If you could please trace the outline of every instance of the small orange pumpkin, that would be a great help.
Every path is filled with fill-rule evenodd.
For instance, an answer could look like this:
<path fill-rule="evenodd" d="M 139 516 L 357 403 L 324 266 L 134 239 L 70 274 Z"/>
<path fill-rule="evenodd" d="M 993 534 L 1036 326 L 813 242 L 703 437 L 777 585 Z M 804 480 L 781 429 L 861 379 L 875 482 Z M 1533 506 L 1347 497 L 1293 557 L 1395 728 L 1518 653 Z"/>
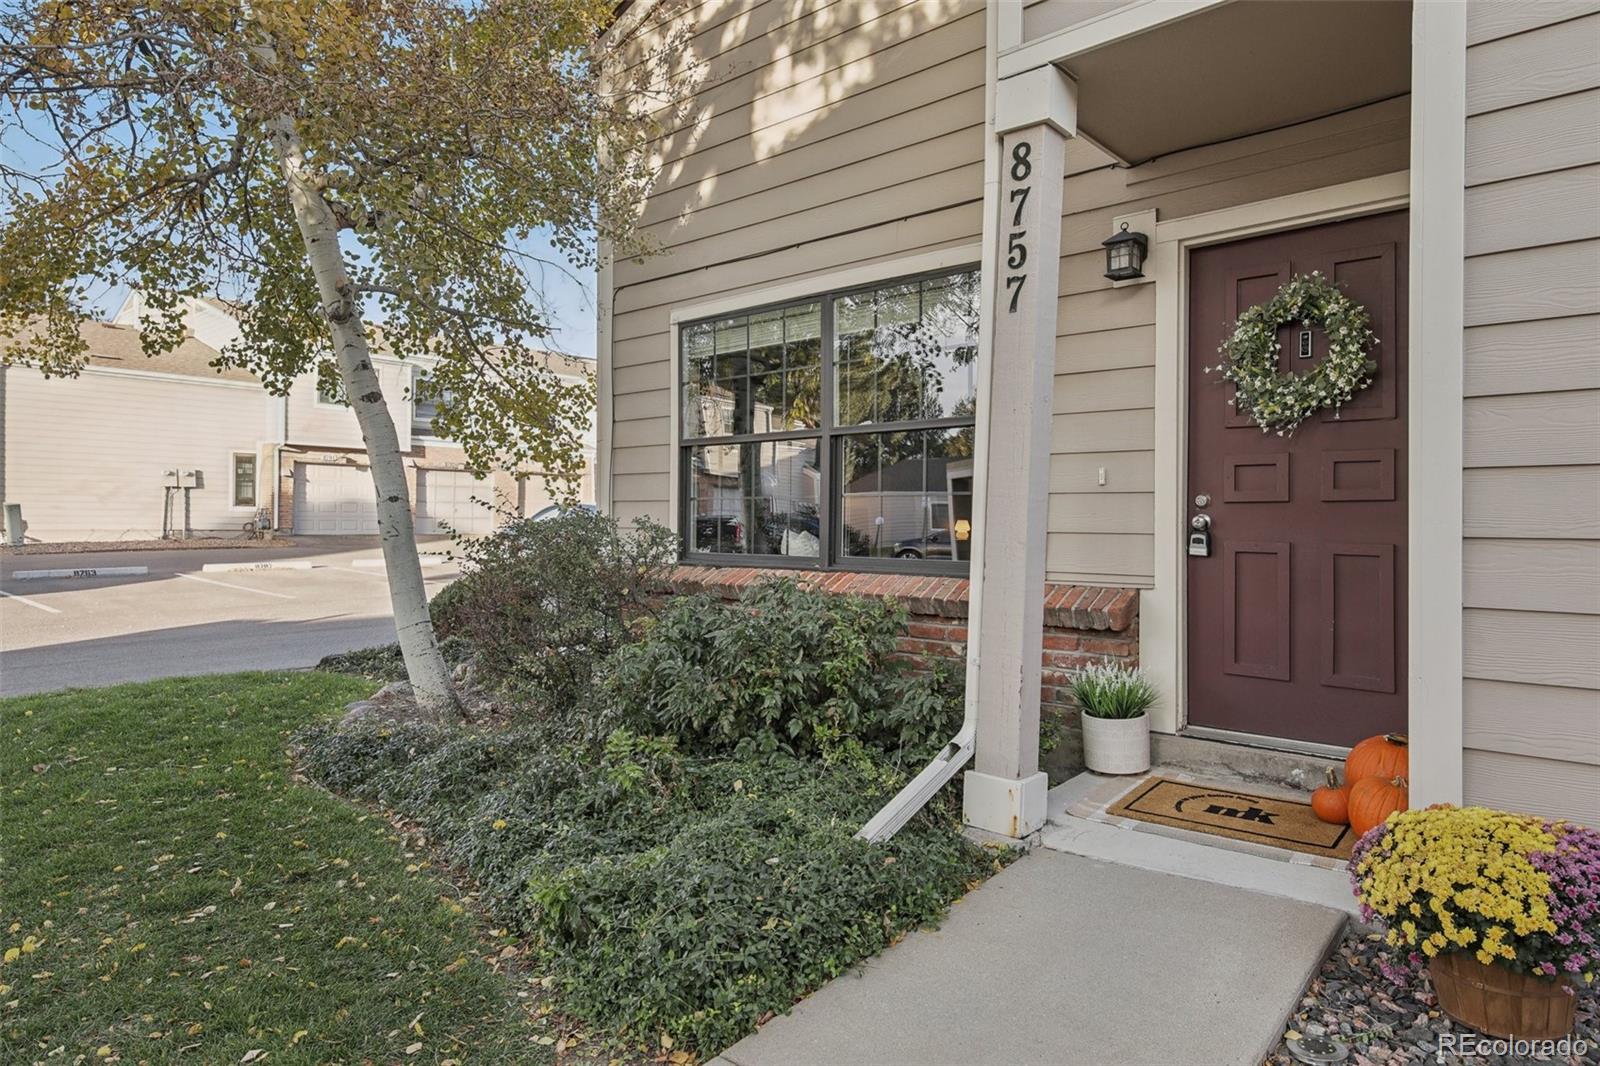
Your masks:
<path fill-rule="evenodd" d="M 1352 787 L 1363 778 L 1376 776 L 1388 782 L 1396 777 L 1408 777 L 1408 741 L 1405 735 L 1391 733 L 1366 738 L 1353 747 L 1345 762 L 1345 777 L 1346 787 Z"/>
<path fill-rule="evenodd" d="M 1316 789 L 1312 794 L 1311 805 L 1313 812 L 1321 821 L 1333 824 L 1347 824 L 1349 820 L 1348 807 L 1348 796 L 1345 790 L 1339 786 L 1333 768 L 1329 767 L 1326 772 L 1327 784 Z"/>
<path fill-rule="evenodd" d="M 1348 801 L 1349 824 L 1358 837 L 1384 822 L 1390 814 L 1408 808 L 1409 802 L 1407 779 L 1399 775 L 1388 779 L 1371 775 L 1350 785 Z"/>

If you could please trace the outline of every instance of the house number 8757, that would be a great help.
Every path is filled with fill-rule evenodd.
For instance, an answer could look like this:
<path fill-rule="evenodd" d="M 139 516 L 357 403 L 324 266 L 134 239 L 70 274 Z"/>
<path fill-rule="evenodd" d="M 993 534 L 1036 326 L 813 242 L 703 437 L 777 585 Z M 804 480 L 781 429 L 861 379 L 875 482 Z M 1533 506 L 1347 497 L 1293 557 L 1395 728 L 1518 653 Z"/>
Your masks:
<path fill-rule="evenodd" d="M 1006 263 L 1009 269 L 1017 272 L 1006 276 L 1005 284 L 1010 293 L 1008 313 L 1016 313 L 1019 299 L 1028 277 L 1025 267 L 1028 260 L 1028 249 L 1025 242 L 1026 230 L 1021 228 L 1024 210 L 1032 185 L 1020 184 L 1011 189 L 1008 194 L 1012 210 L 1012 228 L 1008 235 Z M 1032 173 L 1031 144 L 1026 141 L 1019 141 L 1011 148 L 1010 177 L 1016 183 L 1026 182 Z"/>

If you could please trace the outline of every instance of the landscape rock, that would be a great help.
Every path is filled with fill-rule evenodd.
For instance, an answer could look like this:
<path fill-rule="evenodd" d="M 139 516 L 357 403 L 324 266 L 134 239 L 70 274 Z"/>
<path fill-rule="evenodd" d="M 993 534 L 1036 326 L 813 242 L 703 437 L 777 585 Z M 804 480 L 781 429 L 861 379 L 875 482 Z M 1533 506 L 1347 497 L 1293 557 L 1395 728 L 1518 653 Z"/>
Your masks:
<path fill-rule="evenodd" d="M 1394 984 L 1380 970 L 1378 960 L 1383 948 L 1382 934 L 1352 925 L 1323 965 L 1295 1013 L 1288 1021 L 1284 1038 L 1266 1060 L 1267 1066 L 1298 1066 L 1288 1046 L 1289 1033 L 1335 1033 L 1352 1047 L 1348 1062 L 1376 1066 L 1398 1066 L 1445 1061 L 1462 1066 L 1492 1066 L 1499 1063 L 1537 1063 L 1592 1064 L 1600 1062 L 1600 999 L 1593 990 L 1579 994 L 1572 1055 L 1547 1057 L 1447 1054 L 1439 1060 L 1439 1038 L 1442 1034 L 1469 1032 L 1440 1011 L 1430 982 L 1423 977 L 1404 987 Z"/>

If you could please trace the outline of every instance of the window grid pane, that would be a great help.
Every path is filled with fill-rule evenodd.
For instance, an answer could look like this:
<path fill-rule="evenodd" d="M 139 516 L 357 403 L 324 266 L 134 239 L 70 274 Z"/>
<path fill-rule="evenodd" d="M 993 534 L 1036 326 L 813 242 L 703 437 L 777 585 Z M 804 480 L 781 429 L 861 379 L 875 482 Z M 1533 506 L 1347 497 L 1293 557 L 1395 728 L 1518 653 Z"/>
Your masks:
<path fill-rule="evenodd" d="M 250 455 L 235 455 L 233 465 L 233 506 L 254 506 L 256 502 L 256 459 Z"/>
<path fill-rule="evenodd" d="M 824 546 L 841 567 L 865 559 L 964 568 L 971 536 L 972 424 L 933 428 L 896 428 L 896 423 L 972 419 L 975 409 L 978 274 L 975 269 L 941 276 L 913 279 L 684 326 L 679 335 L 685 514 L 684 548 L 687 555 L 761 555 L 825 566 Z M 784 439 L 759 438 L 813 428 L 820 436 Z M 824 424 L 824 387 L 832 389 L 833 424 Z M 744 437 L 742 441 L 692 444 L 691 439 Z M 825 476 L 836 481 L 827 500 L 821 492 Z M 825 342 L 830 366 L 822 366 Z"/>

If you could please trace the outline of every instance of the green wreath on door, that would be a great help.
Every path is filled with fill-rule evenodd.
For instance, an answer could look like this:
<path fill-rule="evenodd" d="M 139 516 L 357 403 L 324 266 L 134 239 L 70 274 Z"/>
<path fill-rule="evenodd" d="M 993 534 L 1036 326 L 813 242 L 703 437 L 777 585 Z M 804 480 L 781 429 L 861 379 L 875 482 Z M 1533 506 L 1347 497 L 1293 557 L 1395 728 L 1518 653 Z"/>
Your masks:
<path fill-rule="evenodd" d="M 1291 277 L 1271 299 L 1240 314 L 1230 335 L 1218 348 L 1224 362 L 1205 371 L 1215 370 L 1236 387 L 1236 396 L 1228 402 L 1249 416 L 1264 432 L 1291 433 L 1304 419 L 1323 409 L 1339 409 L 1374 379 L 1378 364 L 1369 354 L 1378 343 L 1368 312 L 1319 272 Z M 1304 329 L 1320 328 L 1330 341 L 1326 357 L 1303 373 L 1282 373 L 1277 369 L 1282 348 L 1276 337 L 1281 326 L 1298 321 Z"/>

